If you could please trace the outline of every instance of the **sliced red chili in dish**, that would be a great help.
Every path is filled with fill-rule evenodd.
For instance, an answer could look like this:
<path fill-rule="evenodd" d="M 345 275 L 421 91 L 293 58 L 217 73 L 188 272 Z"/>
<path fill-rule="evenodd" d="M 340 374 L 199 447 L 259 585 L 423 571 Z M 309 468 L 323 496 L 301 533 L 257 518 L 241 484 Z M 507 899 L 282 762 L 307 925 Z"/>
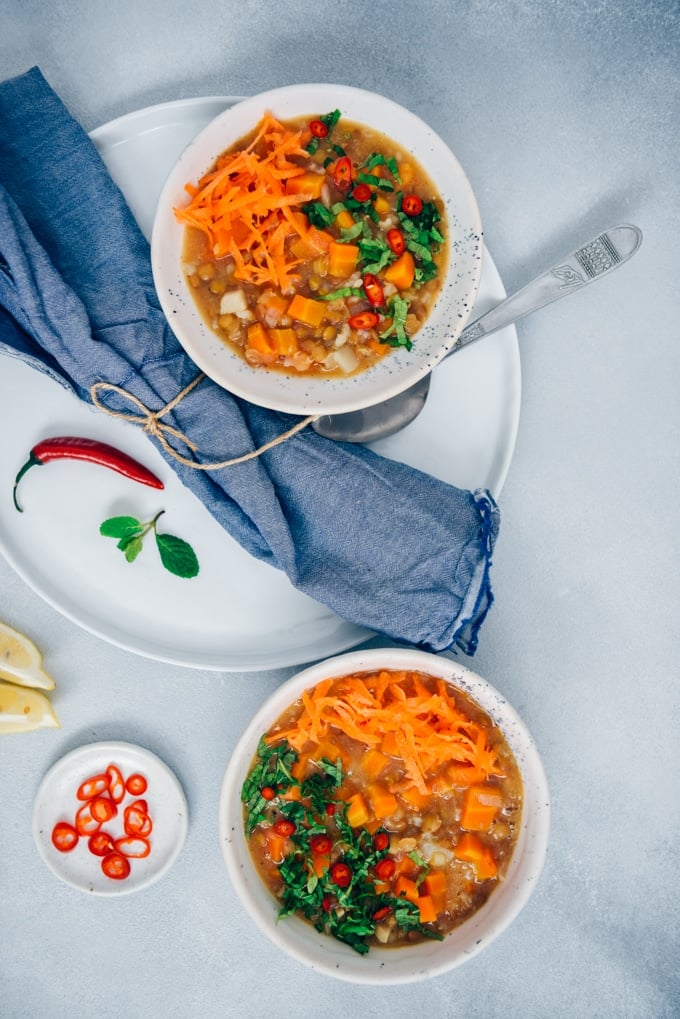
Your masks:
<path fill-rule="evenodd" d="M 353 170 L 351 160 L 348 156 L 342 156 L 336 161 L 333 171 L 333 179 L 337 188 L 344 191 L 348 190 L 352 182 L 353 174 Z"/>
<path fill-rule="evenodd" d="M 276 796 L 275 789 L 271 786 L 264 786 L 261 790 L 261 794 L 264 799 L 270 801 Z"/>
<path fill-rule="evenodd" d="M 388 881 L 393 877 L 396 869 L 395 861 L 390 857 L 386 857 L 377 862 L 375 869 L 376 876 L 382 881 Z"/>
<path fill-rule="evenodd" d="M 350 868 L 346 863 L 338 862 L 331 867 L 330 876 L 332 882 L 341 888 L 345 888 L 350 885 L 352 878 L 352 872 Z"/>
<path fill-rule="evenodd" d="M 131 795 L 138 796 L 142 795 L 147 790 L 148 784 L 146 778 L 140 774 L 136 773 L 129 776 L 125 783 L 125 788 Z"/>
<path fill-rule="evenodd" d="M 109 833 L 103 831 L 99 831 L 90 836 L 88 843 L 89 851 L 94 855 L 101 857 L 105 856 L 114 850 L 114 841 L 112 837 Z"/>
<path fill-rule="evenodd" d="M 141 810 L 132 803 L 124 809 L 124 823 L 123 825 L 126 835 L 147 837 L 151 833 L 152 827 L 152 821 L 147 812 Z"/>
<path fill-rule="evenodd" d="M 385 905 L 375 911 L 372 915 L 372 919 L 377 922 L 379 922 L 383 920 L 390 914 L 391 910 L 389 906 Z"/>
<path fill-rule="evenodd" d="M 328 125 L 319 119 L 315 119 L 309 122 L 309 128 L 313 137 L 322 139 L 328 136 L 329 132 Z"/>
<path fill-rule="evenodd" d="M 75 818 L 75 826 L 79 834 L 84 836 L 88 836 L 99 830 L 103 822 L 98 820 L 93 816 L 91 806 L 91 801 L 87 801 L 77 812 Z"/>
<path fill-rule="evenodd" d="M 147 839 L 139 836 L 127 836 L 115 840 L 115 850 L 124 856 L 130 858 L 144 858 L 148 856 L 150 852 L 150 844 Z"/>
<path fill-rule="evenodd" d="M 369 311 L 364 311 L 351 316 L 348 321 L 349 326 L 353 329 L 360 330 L 369 330 L 377 326 L 380 320 L 377 313 Z"/>
<path fill-rule="evenodd" d="M 394 254 L 401 255 L 404 251 L 406 246 L 403 233 L 397 228 L 392 228 L 387 231 L 386 238 L 388 245 Z"/>
<path fill-rule="evenodd" d="M 422 200 L 418 196 L 411 194 L 404 196 L 401 206 L 402 211 L 409 217 L 413 217 L 417 216 L 422 212 L 423 204 Z"/>
<path fill-rule="evenodd" d="M 92 817 L 100 823 L 104 823 L 112 819 L 117 813 L 117 807 L 109 797 L 98 796 L 90 801 L 90 808 Z"/>
<path fill-rule="evenodd" d="M 296 827 L 295 823 L 287 819 L 280 819 L 273 824 L 273 831 L 278 835 L 284 837 L 290 837 L 296 831 Z"/>
<path fill-rule="evenodd" d="M 378 279 L 374 274 L 368 273 L 363 276 L 363 287 L 368 301 L 374 308 L 383 306 L 385 302 L 384 293 L 382 285 Z"/>
<path fill-rule="evenodd" d="M 327 855 L 331 852 L 332 846 L 332 839 L 328 835 L 320 833 L 311 837 L 310 840 L 310 847 L 313 853 L 320 855 Z"/>
<path fill-rule="evenodd" d="M 109 786 L 109 793 L 114 803 L 118 804 L 123 800 L 125 793 L 125 783 L 120 769 L 114 764 L 110 764 L 105 771 L 108 778 Z"/>
<path fill-rule="evenodd" d="M 364 203 L 370 200 L 372 193 L 372 191 L 369 185 L 365 183 L 359 183 L 353 188 L 351 197 L 360 203 Z"/>
<path fill-rule="evenodd" d="M 127 878 L 132 870 L 128 859 L 120 853 L 114 850 L 102 858 L 101 863 L 101 869 L 106 876 L 114 880 L 123 880 Z"/>
<path fill-rule="evenodd" d="M 68 822 L 61 821 L 56 823 L 53 829 L 51 837 L 52 842 L 56 849 L 62 852 L 69 852 L 73 850 L 77 844 L 80 836 L 76 828 Z"/>
<path fill-rule="evenodd" d="M 109 789 L 109 779 L 107 775 L 103 773 L 98 775 L 92 776 L 82 782 L 77 791 L 76 795 L 78 800 L 85 801 L 92 799 L 100 795 Z"/>
<path fill-rule="evenodd" d="M 384 831 L 379 831 L 374 835 L 373 842 L 374 848 L 378 851 L 383 851 L 389 847 L 390 842 L 390 838 L 388 833 Z"/>

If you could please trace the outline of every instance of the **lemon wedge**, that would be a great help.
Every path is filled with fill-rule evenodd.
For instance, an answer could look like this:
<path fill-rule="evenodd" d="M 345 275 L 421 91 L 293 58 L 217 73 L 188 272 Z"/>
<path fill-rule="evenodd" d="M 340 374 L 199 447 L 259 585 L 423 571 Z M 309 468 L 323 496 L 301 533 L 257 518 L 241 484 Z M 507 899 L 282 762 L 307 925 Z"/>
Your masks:
<path fill-rule="evenodd" d="M 53 689 L 55 685 L 53 678 L 42 668 L 42 656 L 36 645 L 27 636 L 0 620 L 0 680 L 5 680 L 10 683 L 47 690 Z"/>
<path fill-rule="evenodd" d="M 0 680 L 0 734 L 22 732 L 45 728 L 59 728 L 60 724 L 47 697 L 40 691 L 19 686 Z"/>

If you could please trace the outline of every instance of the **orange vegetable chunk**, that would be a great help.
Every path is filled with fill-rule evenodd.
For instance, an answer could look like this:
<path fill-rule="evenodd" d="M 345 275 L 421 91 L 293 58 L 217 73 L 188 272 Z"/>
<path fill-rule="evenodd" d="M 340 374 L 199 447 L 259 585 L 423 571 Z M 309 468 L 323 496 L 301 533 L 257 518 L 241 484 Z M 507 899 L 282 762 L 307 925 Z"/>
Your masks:
<path fill-rule="evenodd" d="M 497 865 L 491 849 L 483 843 L 479 836 L 469 832 L 465 832 L 460 835 L 453 851 L 456 858 L 472 864 L 475 870 L 477 879 L 481 881 L 495 877 L 497 873 Z"/>
<path fill-rule="evenodd" d="M 347 800 L 348 805 L 346 817 L 349 824 L 353 827 L 365 825 L 369 819 L 370 815 L 365 799 L 361 793 L 356 793 Z"/>
<path fill-rule="evenodd" d="M 470 786 L 465 791 L 462 802 L 460 823 L 462 828 L 472 831 L 485 832 L 489 830 L 503 802 L 501 790 L 489 784 L 483 783 Z"/>
<path fill-rule="evenodd" d="M 406 290 L 412 285 L 415 273 L 415 262 L 413 256 L 410 251 L 406 250 L 384 271 L 384 277 L 387 281 L 392 283 L 400 290 Z"/>
<path fill-rule="evenodd" d="M 359 255 L 359 249 L 357 245 L 332 241 L 328 249 L 328 272 L 332 276 L 343 278 L 350 276 L 355 269 Z"/>
<path fill-rule="evenodd" d="M 291 317 L 312 327 L 317 328 L 323 320 L 326 314 L 326 307 L 322 302 L 296 294 L 291 301 L 288 307 L 288 313 Z"/>

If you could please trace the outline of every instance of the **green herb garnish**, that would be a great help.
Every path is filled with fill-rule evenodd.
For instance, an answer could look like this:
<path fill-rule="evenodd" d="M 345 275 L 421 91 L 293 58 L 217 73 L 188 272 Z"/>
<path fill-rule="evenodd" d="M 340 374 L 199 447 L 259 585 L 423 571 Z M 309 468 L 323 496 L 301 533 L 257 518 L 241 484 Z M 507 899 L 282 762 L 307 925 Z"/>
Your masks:
<path fill-rule="evenodd" d="M 170 573 L 183 578 L 193 578 L 199 573 L 199 564 L 195 552 L 189 544 L 182 539 L 170 534 L 157 532 L 157 521 L 165 511 L 161 510 L 149 522 L 142 522 L 131 516 L 120 516 L 107 519 L 100 526 L 100 535 L 118 539 L 117 546 L 123 553 L 127 562 L 133 562 L 142 550 L 144 538 L 149 532 L 153 531 L 162 564 Z"/>

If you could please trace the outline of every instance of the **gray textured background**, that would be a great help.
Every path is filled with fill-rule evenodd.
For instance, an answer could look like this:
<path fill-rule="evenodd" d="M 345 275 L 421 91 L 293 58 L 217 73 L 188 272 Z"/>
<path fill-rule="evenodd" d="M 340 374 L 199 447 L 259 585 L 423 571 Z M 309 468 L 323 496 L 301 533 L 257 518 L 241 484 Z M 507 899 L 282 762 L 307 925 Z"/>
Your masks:
<path fill-rule="evenodd" d="M 214 1017 L 228 1015 L 314 1017 L 431 1015 L 437 1017 L 667 1017 L 680 1015 L 677 853 L 679 826 L 678 570 L 680 314 L 680 7 L 674 2 L 500 0 L 360 3 L 314 2 L 45 2 L 0 0 L 0 79 L 38 65 L 86 130 L 148 104 L 189 96 L 250 93 L 297 81 L 338 81 L 386 93 L 430 122 L 457 153 L 476 189 L 490 249 L 508 291 L 585 238 L 618 221 L 635 221 L 646 234 L 642 250 L 621 273 L 519 324 L 524 398 L 516 452 L 500 502 L 504 520 L 494 565 L 495 603 L 471 666 L 504 691 L 523 715 L 543 753 L 553 798 L 553 828 L 547 867 L 532 900 L 509 931 L 472 962 L 423 986 L 366 990 L 319 977 L 281 955 L 250 925 L 226 880 L 215 833 L 216 801 L 229 747 L 256 707 L 291 669 L 246 676 L 182 670 L 133 656 L 87 634 L 47 605 L 0 561 L 0 617 L 35 635 L 59 681 L 61 732 L 0 738 L 0 1013 L 5 1017 Z M 91 900 L 54 880 L 37 856 L 30 836 L 30 809 L 38 782 L 61 748 L 109 736 L 141 742 L 163 753 L 181 776 L 190 802 L 191 828 L 183 854 L 169 875 L 143 894 L 114 901 Z"/>

